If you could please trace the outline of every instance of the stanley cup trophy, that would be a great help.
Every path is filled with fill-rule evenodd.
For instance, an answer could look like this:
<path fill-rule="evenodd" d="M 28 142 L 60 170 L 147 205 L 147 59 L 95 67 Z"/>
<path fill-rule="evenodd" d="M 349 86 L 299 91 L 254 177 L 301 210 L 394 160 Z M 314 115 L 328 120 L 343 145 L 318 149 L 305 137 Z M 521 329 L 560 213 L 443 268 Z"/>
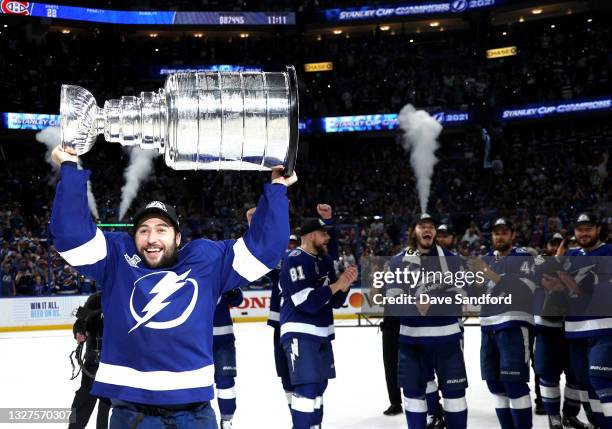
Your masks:
<path fill-rule="evenodd" d="M 298 98 L 296 73 L 293 66 L 287 66 L 284 72 L 222 72 L 176 73 L 167 77 L 164 87 L 155 92 L 141 92 L 140 97 L 128 96 L 106 101 L 103 108 L 98 107 L 92 94 L 81 86 L 61 85 L 61 140 L 64 148 L 71 148 L 79 155 L 88 152 L 94 144 L 98 135 L 104 134 L 105 141 L 159 151 L 164 157 L 166 165 L 177 170 L 268 170 L 277 165 L 284 165 L 284 175 L 291 175 L 297 158 L 298 140 Z"/>

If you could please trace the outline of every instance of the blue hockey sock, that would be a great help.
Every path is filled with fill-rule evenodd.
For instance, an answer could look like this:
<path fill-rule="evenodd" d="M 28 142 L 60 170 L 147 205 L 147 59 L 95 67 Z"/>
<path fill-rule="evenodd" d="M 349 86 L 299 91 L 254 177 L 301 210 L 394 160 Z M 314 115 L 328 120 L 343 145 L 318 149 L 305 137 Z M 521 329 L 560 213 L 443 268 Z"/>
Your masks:
<path fill-rule="evenodd" d="M 435 380 L 436 379 L 428 381 L 426 391 L 426 399 L 428 411 L 428 414 L 433 415 L 437 414 L 440 410 L 440 403 L 438 386 Z"/>
<path fill-rule="evenodd" d="M 467 404 L 465 396 L 465 389 L 459 389 L 455 390 L 442 391 L 444 415 L 445 421 L 448 429 L 465 429 L 467 426 L 467 416 L 468 418 Z"/>
<path fill-rule="evenodd" d="M 509 400 L 506 394 L 504 386 L 500 381 L 487 381 L 487 385 L 495 401 L 495 408 L 498 419 L 500 423 L 501 429 L 514 429 L 513 419 L 510 410 Z"/>
<path fill-rule="evenodd" d="M 322 423 L 323 415 L 323 396 L 325 391 L 327 387 L 328 382 L 327 381 L 320 383 L 319 392 L 315 400 L 314 418 L 312 424 L 313 425 L 319 425 Z"/>
<path fill-rule="evenodd" d="M 291 401 L 293 388 L 288 377 L 282 377 L 281 380 L 282 384 L 286 397 L 288 406 L 290 411 L 291 411 Z"/>
<path fill-rule="evenodd" d="M 590 378 L 593 389 L 599 400 L 599 420 L 600 427 L 605 428 L 612 429 L 612 378 L 595 376 L 591 375 Z M 593 402 L 591 405 L 594 412 Z"/>
<path fill-rule="evenodd" d="M 540 378 L 540 388 L 543 405 L 547 415 L 560 415 L 560 395 L 561 397 L 560 389 L 559 380 L 546 379 L 542 375 Z M 565 404 L 567 404 L 567 400 L 566 398 Z M 567 386 L 566 391 L 567 393 Z"/>
<path fill-rule="evenodd" d="M 503 382 L 509 400 L 510 410 L 515 428 L 528 429 L 532 427 L 532 411 L 529 385 L 525 382 Z"/>
<path fill-rule="evenodd" d="M 236 402 L 235 381 L 233 377 L 227 376 L 215 376 L 215 383 L 217 391 L 217 400 L 221 417 L 221 419 L 231 421 L 236 410 Z"/>
<path fill-rule="evenodd" d="M 579 414 L 582 403 L 581 395 L 581 391 L 580 387 L 571 383 L 567 381 L 567 376 L 564 391 L 563 414 L 569 416 L 576 416 Z"/>
<path fill-rule="evenodd" d="M 427 403 L 425 397 L 425 391 L 418 389 L 403 389 L 403 404 L 408 426 L 408 429 L 425 429 L 427 420 Z"/>
<path fill-rule="evenodd" d="M 320 383 L 308 383 L 294 386 L 291 402 L 291 411 L 294 429 L 310 429 L 313 423 L 315 416 L 314 412 L 315 408 L 316 398 L 320 389 Z"/>

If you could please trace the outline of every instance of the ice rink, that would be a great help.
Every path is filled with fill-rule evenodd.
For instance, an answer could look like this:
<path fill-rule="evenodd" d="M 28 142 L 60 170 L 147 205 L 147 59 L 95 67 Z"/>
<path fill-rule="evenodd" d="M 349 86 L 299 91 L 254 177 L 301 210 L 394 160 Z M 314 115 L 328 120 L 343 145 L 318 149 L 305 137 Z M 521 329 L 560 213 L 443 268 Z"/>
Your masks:
<path fill-rule="evenodd" d="M 337 378 L 332 380 L 324 397 L 325 413 L 323 425 L 326 429 L 348 429 L 407 428 L 404 416 L 388 417 L 381 414 L 388 405 L 382 360 L 381 335 L 377 328 L 339 326 L 334 344 Z M 70 381 L 71 369 L 68 356 L 76 345 L 70 330 L 11 333 L 0 333 L 0 407 L 69 407 L 81 378 Z M 236 323 L 238 377 L 237 382 L 238 406 L 234 421 L 234 429 L 290 429 L 291 423 L 285 397 L 279 380 L 275 375 L 272 347 L 272 329 L 263 323 Z M 491 397 L 484 382 L 480 380 L 479 361 L 480 327 L 466 327 L 465 350 L 470 386 L 467 391 L 469 414 L 469 428 L 498 428 Z M 0 424 L 0 428 L 37 427 L 50 429 L 68 426 L 51 424 L 4 425 Z M 534 416 L 534 428 L 548 428 L 547 419 L 543 416 Z M 88 428 L 95 428 L 95 420 L 91 419 Z M 355 325 L 355 321 L 341 322 Z"/>

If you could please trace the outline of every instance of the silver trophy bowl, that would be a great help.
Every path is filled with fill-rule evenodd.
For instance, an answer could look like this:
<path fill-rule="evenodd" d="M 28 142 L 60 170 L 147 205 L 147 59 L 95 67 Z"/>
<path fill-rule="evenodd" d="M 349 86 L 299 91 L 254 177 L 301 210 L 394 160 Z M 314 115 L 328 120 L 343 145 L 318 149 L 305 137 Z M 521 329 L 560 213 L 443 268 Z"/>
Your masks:
<path fill-rule="evenodd" d="M 163 154 L 166 165 L 177 170 L 252 170 L 265 171 L 276 165 L 284 165 L 284 175 L 290 175 L 293 171 L 297 156 L 298 142 L 298 97 L 296 72 L 292 65 L 280 72 L 223 72 L 177 73 L 167 77 L 164 87 L 155 92 L 142 92 L 139 97 L 127 96 L 106 101 L 103 108 L 98 107 L 94 96 L 81 86 L 61 85 L 61 138 L 63 147 L 72 149 L 80 156 L 92 148 L 99 134 L 103 134 L 106 141 L 158 151 Z"/>

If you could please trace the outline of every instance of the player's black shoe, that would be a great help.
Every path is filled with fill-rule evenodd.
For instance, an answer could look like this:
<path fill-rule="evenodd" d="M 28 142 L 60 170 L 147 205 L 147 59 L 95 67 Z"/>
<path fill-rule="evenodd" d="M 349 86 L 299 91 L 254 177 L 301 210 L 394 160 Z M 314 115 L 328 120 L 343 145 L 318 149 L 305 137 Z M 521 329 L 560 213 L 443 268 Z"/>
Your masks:
<path fill-rule="evenodd" d="M 545 415 L 547 414 L 545 410 L 543 404 L 543 400 L 542 402 L 541 398 L 536 398 L 535 402 L 535 406 L 534 411 L 536 415 Z"/>
<path fill-rule="evenodd" d="M 389 416 L 393 416 L 398 415 L 403 413 L 403 409 L 401 405 L 397 404 L 392 404 L 388 409 L 383 412 L 383 414 Z"/>
<path fill-rule="evenodd" d="M 560 415 L 549 415 L 548 417 L 549 425 L 549 429 L 564 429 L 564 427 L 562 423 L 562 419 Z"/>
<path fill-rule="evenodd" d="M 442 412 L 436 414 L 427 416 L 427 422 L 426 429 L 445 429 L 446 427 Z"/>
<path fill-rule="evenodd" d="M 579 420 L 577 416 L 572 416 L 564 415 L 563 418 L 562 423 L 564 428 L 579 429 L 595 429 L 595 425 L 594 427 L 591 423 L 585 423 L 580 420 Z"/>

